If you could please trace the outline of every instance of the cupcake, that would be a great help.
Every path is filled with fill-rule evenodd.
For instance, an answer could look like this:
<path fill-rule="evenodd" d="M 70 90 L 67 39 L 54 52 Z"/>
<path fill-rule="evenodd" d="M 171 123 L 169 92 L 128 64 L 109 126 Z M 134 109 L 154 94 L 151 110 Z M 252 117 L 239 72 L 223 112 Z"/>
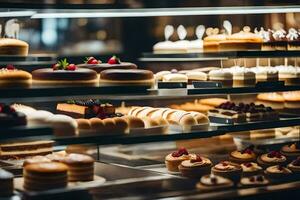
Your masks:
<path fill-rule="evenodd" d="M 300 176 L 300 155 L 298 158 L 293 161 L 289 164 L 287 166 L 288 169 L 292 171 L 296 178 L 299 178 Z"/>
<path fill-rule="evenodd" d="M 227 161 L 223 161 L 214 166 L 211 170 L 211 172 L 215 175 L 224 177 L 229 179 L 235 182 L 239 182 L 242 174 L 242 167 L 238 164 Z"/>
<path fill-rule="evenodd" d="M 196 184 L 196 188 L 205 191 L 214 191 L 220 189 L 230 188 L 233 187 L 234 184 L 233 183 L 231 180 L 220 176 L 216 176 L 216 175 L 211 174 L 209 175 L 202 176 L 202 177 L 198 183 Z"/>
<path fill-rule="evenodd" d="M 281 151 L 282 155 L 286 156 L 289 161 L 296 159 L 299 155 L 300 157 L 300 143 L 298 142 L 296 143 L 294 143 L 289 145 L 285 145 L 282 147 L 280 153 Z"/>
<path fill-rule="evenodd" d="M 247 177 L 257 175 L 262 173 L 263 171 L 262 167 L 260 167 L 257 163 L 251 162 L 247 162 L 249 163 L 245 163 L 241 164 L 242 170 L 243 171 L 242 174 L 243 177 Z"/>
<path fill-rule="evenodd" d="M 210 171 L 212 166 L 212 162 L 207 158 L 203 157 L 199 155 L 193 155 L 190 160 L 185 160 L 182 162 L 181 163 L 178 168 L 182 175 L 186 177 L 195 178 L 199 178 L 204 175 L 210 173 Z"/>
<path fill-rule="evenodd" d="M 286 157 L 279 152 L 277 151 L 271 151 L 270 153 L 266 154 L 262 154 L 257 160 L 258 164 L 259 164 L 264 168 L 266 168 L 275 165 L 281 164 L 285 164 L 287 160 Z"/>
<path fill-rule="evenodd" d="M 245 187 L 254 187 L 261 186 L 269 184 L 269 181 L 262 175 L 254 175 L 256 176 L 244 177 L 242 178 L 240 182 L 241 185 Z"/>
<path fill-rule="evenodd" d="M 256 155 L 251 148 L 247 148 L 241 151 L 239 151 L 237 150 L 230 153 L 229 160 L 236 163 L 242 163 L 251 162 L 256 160 Z"/>
<path fill-rule="evenodd" d="M 165 163 L 168 170 L 168 171 L 173 172 L 177 172 L 179 171 L 178 167 L 181 163 L 182 162 L 191 158 L 191 156 L 185 148 L 181 148 L 177 150 L 179 151 L 172 152 L 174 153 L 168 154 L 165 158 Z"/>
<path fill-rule="evenodd" d="M 292 176 L 292 171 L 289 169 L 280 165 L 274 165 L 276 166 L 271 166 L 266 169 L 265 172 L 266 177 L 272 181 L 277 182 L 275 181 L 285 180 L 289 180 Z"/>

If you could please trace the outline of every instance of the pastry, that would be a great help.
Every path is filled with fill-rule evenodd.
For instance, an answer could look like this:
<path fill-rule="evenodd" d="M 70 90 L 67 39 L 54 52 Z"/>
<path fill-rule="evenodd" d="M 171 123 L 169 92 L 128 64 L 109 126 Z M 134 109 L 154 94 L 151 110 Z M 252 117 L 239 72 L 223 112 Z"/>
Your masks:
<path fill-rule="evenodd" d="M 300 132 L 299 132 L 300 130 L 298 126 L 294 126 L 292 127 L 286 127 L 276 128 L 275 131 L 275 137 L 278 138 L 293 138 L 298 137 L 300 136 Z"/>
<path fill-rule="evenodd" d="M 25 167 L 27 165 L 35 163 L 38 163 L 51 162 L 51 159 L 50 159 L 45 156 L 32 156 L 34 157 L 30 157 L 26 159 L 23 163 L 23 167 Z"/>
<path fill-rule="evenodd" d="M 173 73 L 170 71 L 159 71 L 161 72 L 157 72 L 154 76 L 156 81 L 159 82 L 157 81 L 162 81 L 163 80 L 163 76 Z"/>
<path fill-rule="evenodd" d="M 156 43 L 153 47 L 153 50 L 155 54 L 166 54 L 179 53 L 177 49 L 174 48 L 174 42 L 170 41 L 162 41 L 164 42 L 160 42 Z M 185 51 L 184 53 L 186 53 Z"/>
<path fill-rule="evenodd" d="M 300 83 L 300 69 L 299 67 L 295 67 L 291 66 L 280 65 L 275 67 L 278 70 L 279 74 L 279 79 L 280 81 L 284 81 L 286 85 L 299 85 Z"/>
<path fill-rule="evenodd" d="M 121 62 L 119 58 L 115 56 L 114 56 L 110 58 L 107 63 L 103 63 L 99 60 L 97 60 L 93 57 L 89 57 L 85 60 L 83 64 L 78 64 L 77 67 L 80 68 L 84 68 L 91 69 L 99 73 L 104 70 L 111 69 L 137 69 L 137 67 L 135 64 L 127 62 Z"/>
<path fill-rule="evenodd" d="M 26 125 L 27 123 L 26 116 L 22 113 L 15 110 L 12 106 L 1 103 L 0 104 L 0 126 L 5 127 L 22 126 Z"/>
<path fill-rule="evenodd" d="M 298 31 L 294 28 L 290 28 L 287 35 L 286 34 L 287 42 L 287 50 L 300 50 L 300 32 Z"/>
<path fill-rule="evenodd" d="M 187 34 L 187 32 L 184 26 L 183 25 L 179 25 L 177 28 L 177 34 L 179 38 L 179 40 L 174 42 L 173 45 L 173 50 L 174 48 L 175 52 L 180 53 L 188 53 L 189 48 L 190 44 L 190 41 L 189 41 L 185 39 Z"/>
<path fill-rule="evenodd" d="M 286 156 L 286 158 L 290 161 L 294 160 L 295 159 L 300 156 L 300 143 L 298 142 L 288 145 L 285 145 L 282 147 L 280 153 L 281 151 L 282 155 Z"/>
<path fill-rule="evenodd" d="M 52 154 L 54 141 L 49 140 L 46 140 L 42 141 L 19 141 L 3 143 L 0 144 L 0 159 L 17 159 L 26 157 L 30 156 L 41 155 L 46 155 L 50 153 Z"/>
<path fill-rule="evenodd" d="M 284 103 L 285 101 L 282 95 L 274 92 L 270 92 L 272 93 L 261 93 L 257 95 L 256 99 L 257 99 L 256 103 L 259 104 L 264 104 L 265 106 L 269 106 L 276 110 L 280 110 L 284 108 Z"/>
<path fill-rule="evenodd" d="M 221 176 L 225 178 L 227 178 L 231 180 L 236 183 L 240 181 L 242 173 L 242 167 L 238 164 L 227 161 L 223 161 L 214 166 L 211 170 L 211 171 L 214 175 Z"/>
<path fill-rule="evenodd" d="M 11 65 L 7 65 L 6 68 L 1 68 L 0 71 L 0 87 L 28 87 L 31 85 L 31 81 L 32 77 L 30 73 L 25 71 L 16 69 L 15 67 Z"/>
<path fill-rule="evenodd" d="M 74 182 L 75 181 L 92 181 L 94 178 L 94 159 L 91 157 L 87 155 L 80 154 L 76 154 L 72 153 L 72 154 L 67 155 L 61 162 L 67 165 L 68 167 L 68 181 Z"/>
<path fill-rule="evenodd" d="M 241 166 L 243 171 L 242 175 L 243 177 L 247 177 L 257 175 L 263 173 L 263 171 L 262 167 L 260 167 L 257 163 L 251 162 L 245 162 L 247 163 L 242 163 Z"/>
<path fill-rule="evenodd" d="M 206 175 L 201 177 L 200 182 L 196 184 L 196 188 L 200 190 L 207 191 L 213 191 L 222 189 L 231 188 L 235 185 L 234 184 L 231 180 L 221 176 L 217 176 L 212 174 L 208 175 Z"/>
<path fill-rule="evenodd" d="M 179 105 L 175 104 L 170 105 L 169 107 L 173 109 L 188 111 L 192 111 L 199 112 L 205 114 L 207 114 L 208 111 L 214 108 L 214 107 L 207 105 L 199 104 L 198 101 L 196 101 L 192 103 L 190 102 L 189 102 L 182 104 Z"/>
<path fill-rule="evenodd" d="M 200 25 L 196 27 L 195 33 L 197 37 L 197 39 L 195 40 L 190 41 L 188 51 L 190 53 L 199 53 L 203 52 L 203 42 L 202 38 L 204 34 L 205 30 L 205 27 L 202 25 Z"/>
<path fill-rule="evenodd" d="M 118 69 L 108 69 L 110 70 L 105 70 L 100 73 L 100 84 L 103 85 L 116 85 L 114 86 L 121 85 L 129 85 L 148 86 L 152 86 L 154 83 L 154 77 L 152 72 L 148 70 L 130 69 L 132 70 Z"/>
<path fill-rule="evenodd" d="M 203 72 L 192 71 L 188 71 L 185 75 L 186 75 L 188 79 L 188 83 L 191 84 L 192 84 L 193 81 L 206 81 L 207 79 L 207 74 Z"/>
<path fill-rule="evenodd" d="M 219 44 L 219 50 L 222 51 L 232 51 L 259 50 L 261 49 L 262 41 L 261 37 L 255 34 L 250 32 L 250 27 L 246 26 L 245 26 L 242 31 L 238 32 L 240 33 L 235 33 L 231 35 L 227 36 L 226 40 L 221 41 Z"/>
<path fill-rule="evenodd" d="M 47 121 L 48 118 L 54 115 L 52 114 L 54 113 L 48 112 L 50 111 L 40 110 L 36 110 L 32 112 L 26 114 L 27 120 L 29 126 L 40 125 L 49 125 Z"/>
<path fill-rule="evenodd" d="M 76 119 L 76 121 L 78 125 L 78 129 L 81 130 L 90 130 L 91 128 L 91 124 L 90 120 L 87 119 L 83 119 L 79 118 L 81 119 Z"/>
<path fill-rule="evenodd" d="M 255 75 L 256 82 L 276 81 L 278 81 L 279 78 L 278 71 L 276 68 L 271 67 L 267 67 L 257 66 L 258 67 L 254 67 L 250 68 L 253 73 L 254 71 Z"/>
<path fill-rule="evenodd" d="M 11 107 L 12 105 L 12 109 L 13 107 L 16 111 L 24 113 L 25 115 L 29 115 L 27 114 L 34 112 L 32 111 L 36 111 L 37 110 L 29 106 L 21 104 L 12 104 Z"/>
<path fill-rule="evenodd" d="M 208 73 L 208 78 L 210 81 L 221 82 L 223 86 L 229 87 L 233 85 L 233 75 L 230 70 L 231 69 L 226 68 L 222 68 L 224 69 L 212 70 Z"/>
<path fill-rule="evenodd" d="M 201 99 L 200 98 L 199 103 L 202 104 L 210 106 L 216 107 L 222 104 L 223 103 L 225 103 L 229 100 L 222 98 L 204 98 L 206 99 Z"/>
<path fill-rule="evenodd" d="M 286 157 L 279 152 L 277 151 L 272 151 L 266 154 L 262 154 L 261 156 L 259 156 L 257 160 L 258 164 L 264 168 L 268 168 L 267 167 L 279 164 L 281 165 L 286 163 L 287 160 Z"/>
<path fill-rule="evenodd" d="M 60 61 L 51 68 L 46 68 L 34 70 L 32 73 L 33 81 L 34 84 L 43 85 L 89 85 L 93 86 L 97 85 L 98 81 L 98 77 L 96 72 L 93 70 L 81 68 L 77 68 L 77 66 L 73 64 L 69 64 L 66 59 Z"/>
<path fill-rule="evenodd" d="M 28 43 L 25 42 L 21 40 L 10 38 L 0 38 L 0 55 L 13 55 L 22 56 L 26 56 L 28 55 L 29 47 Z"/>
<path fill-rule="evenodd" d="M 246 148 L 241 151 L 239 151 L 237 150 L 230 153 L 229 160 L 236 163 L 242 163 L 251 162 L 256 160 L 256 155 L 253 150 L 252 148 Z"/>
<path fill-rule="evenodd" d="M 270 40 L 269 44 L 270 44 L 273 50 L 279 50 L 283 51 L 287 50 L 287 44 L 286 31 L 282 29 L 278 29 L 280 30 L 273 31 L 269 31 L 270 36 Z"/>
<path fill-rule="evenodd" d="M 262 45 L 261 50 L 264 51 L 268 51 L 275 50 L 275 47 L 273 48 L 270 37 L 271 37 L 271 30 L 265 31 L 263 27 L 261 27 L 259 31 L 258 31 L 256 27 L 254 33 L 257 34 L 260 38 L 261 36 L 262 41 Z"/>
<path fill-rule="evenodd" d="M 76 120 L 66 115 L 57 114 L 55 115 L 49 116 L 46 121 L 54 130 L 54 135 L 59 136 L 72 136 L 77 134 L 77 128 L 78 126 Z"/>
<path fill-rule="evenodd" d="M 179 148 L 178 151 L 172 152 L 174 153 L 168 154 L 165 158 L 165 163 L 168 170 L 168 171 L 173 172 L 178 172 L 179 170 L 178 168 L 181 163 L 182 162 L 191 158 L 191 154 L 189 154 L 187 150 L 184 148 Z"/>
<path fill-rule="evenodd" d="M 300 108 L 300 91 L 291 91 L 287 92 L 283 92 L 282 94 L 282 98 L 283 97 L 285 102 L 284 103 L 284 107 L 290 109 L 296 109 Z"/>
<path fill-rule="evenodd" d="M 250 69 L 238 66 L 233 66 L 235 67 L 231 67 L 230 70 L 233 76 L 233 87 L 250 86 L 251 86 L 255 85 L 255 81 L 256 81 L 255 77 L 255 73 L 253 73 Z"/>
<path fill-rule="evenodd" d="M 68 167 L 64 164 L 56 162 L 47 162 L 43 163 L 35 163 L 26 165 L 23 170 L 24 184 L 23 186 L 25 190 L 34 191 L 51 190 L 49 189 L 63 188 L 67 186 L 67 175 Z"/>
<path fill-rule="evenodd" d="M 265 172 L 266 177 L 272 181 L 277 182 L 275 181 L 279 181 L 290 180 L 288 179 L 292 178 L 292 171 L 289 169 L 280 165 L 273 165 L 275 166 L 271 166 L 266 169 Z"/>
<path fill-rule="evenodd" d="M 199 155 L 192 155 L 190 159 L 182 161 L 180 165 L 178 167 L 179 170 L 183 176 L 193 178 L 199 178 L 204 175 L 210 173 L 210 171 L 212 166 L 212 162 L 207 158 L 203 157 Z"/>
<path fill-rule="evenodd" d="M 13 178 L 14 180 L 14 175 L 11 173 L 0 168 L 0 198 L 3 197 L 8 197 L 13 195 L 14 187 Z"/>
<path fill-rule="evenodd" d="M 244 177 L 242 178 L 240 182 L 242 186 L 249 187 L 255 187 L 267 185 L 269 184 L 269 181 L 262 175 L 254 175 L 256 176 Z"/>
<path fill-rule="evenodd" d="M 133 116 L 125 115 L 127 116 L 124 116 L 125 119 L 128 123 L 128 125 L 130 129 L 139 128 L 145 128 L 145 124 L 143 120 L 137 117 Z"/>
<path fill-rule="evenodd" d="M 174 73 L 170 73 L 172 74 L 167 74 L 162 77 L 162 82 L 188 82 L 188 76 L 184 75 L 185 74 Z"/>
<path fill-rule="evenodd" d="M 297 157 L 297 158 L 287 165 L 287 168 L 293 172 L 293 176 L 296 176 L 294 177 L 299 178 L 300 176 L 300 157 Z"/>
<path fill-rule="evenodd" d="M 220 42 L 225 41 L 227 37 L 227 35 L 225 34 L 219 34 L 218 35 L 219 31 L 218 29 L 208 28 L 206 31 L 207 36 L 203 39 L 203 48 L 204 52 L 218 52 L 219 50 L 219 46 Z"/>

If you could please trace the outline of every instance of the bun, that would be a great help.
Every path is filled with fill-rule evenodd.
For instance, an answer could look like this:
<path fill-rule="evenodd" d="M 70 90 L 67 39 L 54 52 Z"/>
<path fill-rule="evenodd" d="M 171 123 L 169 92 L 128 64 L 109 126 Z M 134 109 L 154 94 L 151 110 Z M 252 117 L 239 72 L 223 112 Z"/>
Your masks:
<path fill-rule="evenodd" d="M 103 132 L 104 128 L 104 124 L 102 120 L 98 118 L 93 118 L 89 119 L 89 120 L 91 124 L 91 128 L 97 132 Z"/>
<path fill-rule="evenodd" d="M 144 121 L 137 117 L 133 116 L 130 116 L 128 115 L 124 117 L 127 121 L 130 129 L 135 128 L 145 128 L 145 124 Z"/>
<path fill-rule="evenodd" d="M 87 119 L 76 119 L 78 125 L 78 129 L 86 129 L 84 130 L 88 129 L 91 129 L 91 122 Z"/>
<path fill-rule="evenodd" d="M 124 133 L 128 131 L 129 125 L 128 123 L 124 118 L 120 117 L 117 117 L 113 118 L 113 119 L 115 123 L 115 128 L 118 133 Z"/>

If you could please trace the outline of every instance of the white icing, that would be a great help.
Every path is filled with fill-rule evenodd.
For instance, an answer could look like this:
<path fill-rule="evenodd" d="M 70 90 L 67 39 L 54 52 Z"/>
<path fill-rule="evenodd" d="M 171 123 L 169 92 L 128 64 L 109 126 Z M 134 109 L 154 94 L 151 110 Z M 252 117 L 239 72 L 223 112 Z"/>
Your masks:
<path fill-rule="evenodd" d="M 177 29 L 177 33 L 180 40 L 184 40 L 186 38 L 187 32 L 184 26 L 183 25 L 179 25 Z"/>
<path fill-rule="evenodd" d="M 224 69 L 211 70 L 208 74 L 209 78 L 209 79 L 216 80 L 228 80 L 232 79 L 232 74 L 230 70 L 231 69 L 226 68 Z"/>
<path fill-rule="evenodd" d="M 279 166 L 277 165 L 269 167 L 266 169 L 267 172 L 272 173 L 277 173 L 275 174 L 281 173 L 288 174 L 292 173 L 291 170 L 288 169 L 284 167 L 281 168 L 283 169 L 279 169 Z"/>
<path fill-rule="evenodd" d="M 199 72 L 193 71 L 195 72 L 187 72 L 186 75 L 188 78 L 188 79 L 197 80 L 207 80 L 207 74 L 203 72 Z"/>
<path fill-rule="evenodd" d="M 167 74 L 162 77 L 162 81 L 165 82 L 186 82 L 188 81 L 188 77 L 186 75 L 182 74 L 175 74 L 171 73 L 173 74 Z"/>
<path fill-rule="evenodd" d="M 174 32 L 174 27 L 171 25 L 166 25 L 165 29 L 164 30 L 165 40 L 168 41 L 170 37 L 171 37 Z"/>
<path fill-rule="evenodd" d="M 201 25 L 199 25 L 198 27 L 197 25 L 195 32 L 198 39 L 198 40 L 202 40 L 202 38 L 205 32 L 205 26 Z"/>
<path fill-rule="evenodd" d="M 248 168 L 245 164 L 241 164 L 242 170 L 245 172 L 251 172 L 261 170 L 263 169 L 256 163 L 251 162 L 251 166 L 249 167 Z"/>
<path fill-rule="evenodd" d="M 282 39 L 286 37 L 286 31 L 282 29 L 280 30 L 275 31 L 272 35 L 275 40 L 277 40 Z"/>
<path fill-rule="evenodd" d="M 294 28 L 290 28 L 288 34 L 285 36 L 290 40 L 297 40 L 299 36 L 297 30 Z"/>
<path fill-rule="evenodd" d="M 209 185 L 213 186 L 214 185 L 221 185 L 230 183 L 230 180 L 227 179 L 220 176 L 212 175 L 208 176 L 202 176 L 200 180 L 201 183 L 205 185 Z M 211 178 L 215 178 L 217 180 L 216 183 L 211 181 Z"/>
<path fill-rule="evenodd" d="M 223 26 L 225 30 L 227 35 L 231 35 L 232 33 L 232 23 L 231 25 L 230 21 L 226 20 L 223 22 Z"/>
<path fill-rule="evenodd" d="M 261 27 L 259 32 L 258 30 L 257 32 L 257 28 L 256 27 L 254 31 L 255 33 L 256 34 L 260 37 L 262 38 L 263 42 L 267 42 L 270 41 L 270 35 L 268 31 L 265 31 L 263 27 Z"/>

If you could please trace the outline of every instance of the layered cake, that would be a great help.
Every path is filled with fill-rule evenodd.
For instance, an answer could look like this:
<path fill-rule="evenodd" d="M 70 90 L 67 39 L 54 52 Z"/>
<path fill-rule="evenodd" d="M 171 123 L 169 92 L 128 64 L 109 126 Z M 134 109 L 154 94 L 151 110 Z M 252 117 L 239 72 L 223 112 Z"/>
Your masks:
<path fill-rule="evenodd" d="M 295 143 L 287 145 L 285 145 L 282 147 L 280 152 L 285 156 L 286 156 L 287 159 L 290 160 L 290 161 L 295 159 L 299 157 L 300 155 L 300 143 L 298 142 Z"/>
<path fill-rule="evenodd" d="M 207 174 L 209 174 L 212 166 L 212 162 L 209 159 L 199 155 L 192 155 L 190 159 L 182 161 L 180 165 L 178 167 L 179 170 L 183 176 L 193 178 L 199 178 L 204 175 Z"/>
<path fill-rule="evenodd" d="M 230 70 L 233 76 L 233 87 L 248 86 L 253 86 L 255 83 L 255 73 L 250 70 L 250 69 L 238 66 L 233 66 L 235 67 L 231 67 Z"/>
<path fill-rule="evenodd" d="M 256 163 L 252 162 L 248 162 L 246 163 L 242 163 L 241 166 L 243 171 L 242 175 L 243 177 L 247 177 L 257 175 L 262 173 L 263 171 L 262 167 L 261 167 Z"/>
<path fill-rule="evenodd" d="M 208 79 L 211 81 L 221 82 L 223 85 L 224 86 L 232 86 L 233 84 L 233 75 L 230 70 L 231 69 L 226 68 L 222 68 L 224 69 L 212 70 L 208 73 Z"/>
<path fill-rule="evenodd" d="M 262 175 L 254 175 L 256 176 L 247 177 L 243 177 L 240 182 L 242 186 L 251 187 L 255 187 L 267 185 L 269 184 L 269 181 Z"/>
<path fill-rule="evenodd" d="M 286 31 L 282 29 L 274 31 L 270 30 L 269 29 L 270 39 L 269 43 L 270 45 L 272 50 L 279 50 L 283 51 L 287 50 L 287 44 Z"/>
<path fill-rule="evenodd" d="M 287 42 L 287 49 L 290 50 L 300 50 L 300 32 L 298 31 L 294 28 L 290 28 L 287 35 L 286 34 Z"/>
<path fill-rule="evenodd" d="M 127 62 L 121 62 L 121 61 L 118 57 L 114 56 L 110 58 L 107 63 L 103 63 L 99 60 L 98 60 L 93 57 L 89 57 L 85 60 L 83 64 L 78 64 L 77 67 L 80 68 L 84 68 L 91 69 L 99 73 L 104 70 L 109 69 L 137 69 L 137 67 L 135 64 Z"/>
<path fill-rule="evenodd" d="M 30 157 L 26 159 L 23 163 L 23 167 L 25 167 L 27 165 L 37 163 L 51 162 L 51 159 L 50 159 L 45 156 L 32 156 L 34 157 Z"/>
<path fill-rule="evenodd" d="M 26 116 L 22 113 L 15 110 L 12 106 L 1 103 L 0 104 L 0 126 L 5 127 L 9 127 L 26 125 L 27 123 Z"/>
<path fill-rule="evenodd" d="M 288 180 L 292 177 L 292 173 L 293 174 L 291 170 L 287 168 L 282 166 L 283 165 L 273 165 L 275 166 L 271 166 L 266 169 L 265 172 L 266 177 L 272 181 L 276 182 L 277 181 Z"/>
<path fill-rule="evenodd" d="M 278 72 L 275 68 L 271 67 L 267 67 L 257 66 L 258 67 L 254 67 L 250 68 L 253 73 L 254 71 L 255 75 L 256 82 L 274 81 L 278 81 L 279 77 Z"/>
<path fill-rule="evenodd" d="M 218 29 L 208 28 L 206 31 L 207 36 L 203 39 L 203 48 L 204 52 L 218 52 L 219 50 L 219 46 L 220 42 L 225 41 L 227 37 L 227 35 L 225 34 L 219 34 L 218 35 L 219 31 Z"/>
<path fill-rule="evenodd" d="M 276 165 L 280 164 L 279 165 L 285 164 L 287 161 L 286 157 L 279 152 L 277 151 L 272 151 L 266 154 L 262 154 L 261 156 L 259 156 L 257 160 L 258 164 L 264 168 L 266 168 L 270 166 Z"/>
<path fill-rule="evenodd" d="M 278 70 L 279 74 L 279 80 L 281 81 L 285 81 L 285 84 L 288 85 L 299 85 L 300 83 L 300 69 L 299 67 L 289 66 L 281 65 L 274 67 Z"/>
<path fill-rule="evenodd" d="M 11 55 L 26 56 L 28 55 L 29 47 L 28 43 L 25 42 L 17 39 L 9 38 L 0 38 L 0 55 Z"/>
<path fill-rule="evenodd" d="M 11 173 L 0 168 L 0 198 L 3 197 L 8 197 L 13 195 L 14 187 L 13 178 L 14 180 L 14 175 Z"/>
<path fill-rule="evenodd" d="M 181 163 L 186 160 L 189 160 L 191 158 L 191 154 L 184 148 L 181 148 L 176 151 L 167 155 L 165 158 L 165 163 L 168 170 L 168 171 L 173 172 L 178 172 L 179 170 L 178 168 Z"/>
<path fill-rule="evenodd" d="M 242 167 L 238 164 L 226 161 L 223 161 L 219 163 L 212 168 L 211 171 L 214 175 L 221 176 L 225 178 L 227 178 L 233 181 L 234 182 L 239 182 L 241 178 L 242 172 Z"/>
<path fill-rule="evenodd" d="M 205 191 L 214 191 L 219 189 L 223 189 L 230 188 L 234 186 L 234 184 L 230 179 L 220 176 L 218 176 L 211 174 L 209 175 L 202 176 L 199 183 L 197 183 L 196 188 Z"/>
<path fill-rule="evenodd" d="M 69 154 L 61 162 L 68 166 L 68 181 L 74 182 L 75 181 L 92 181 L 94 178 L 94 159 L 91 157 L 87 155 L 79 154 Z"/>
<path fill-rule="evenodd" d="M 4 68 L 1 68 L 0 71 L 0 87 L 28 87 L 31 85 L 31 81 L 32 77 L 30 73 L 27 72 L 22 70 L 18 70 L 12 65 L 8 65 Z"/>
<path fill-rule="evenodd" d="M 54 162 L 46 162 L 44 163 L 35 163 L 26 165 L 23 170 L 24 184 L 23 186 L 25 190 L 34 191 L 40 191 L 54 189 L 59 188 L 63 188 L 67 186 L 68 178 L 67 174 L 68 170 L 68 166 L 62 163 Z"/>
<path fill-rule="evenodd" d="M 252 148 L 246 148 L 240 151 L 236 150 L 236 151 L 231 152 L 229 157 L 230 161 L 237 163 L 242 163 L 251 162 L 256 160 L 256 155 L 253 150 Z"/>
<path fill-rule="evenodd" d="M 3 159 L 17 159 L 26 157 L 30 156 L 41 155 L 48 155 L 46 154 L 52 153 L 54 141 L 27 141 L 21 142 L 23 141 L 17 142 L 4 143 L 0 143 L 0 158 Z"/>
<path fill-rule="evenodd" d="M 33 80 L 35 84 L 46 85 L 97 85 L 98 79 L 97 73 L 94 70 L 81 68 L 77 68 L 77 66 L 73 64 L 69 64 L 66 59 L 60 61 L 51 68 L 46 68 L 34 70 L 32 73 Z"/>
<path fill-rule="evenodd" d="M 110 70 L 105 70 L 100 73 L 100 84 L 103 85 L 117 86 L 124 85 L 132 85 L 143 86 L 147 86 L 151 87 L 154 83 L 154 77 L 152 72 L 148 70 L 130 69 L 131 70 L 121 69 L 108 69 Z"/>

